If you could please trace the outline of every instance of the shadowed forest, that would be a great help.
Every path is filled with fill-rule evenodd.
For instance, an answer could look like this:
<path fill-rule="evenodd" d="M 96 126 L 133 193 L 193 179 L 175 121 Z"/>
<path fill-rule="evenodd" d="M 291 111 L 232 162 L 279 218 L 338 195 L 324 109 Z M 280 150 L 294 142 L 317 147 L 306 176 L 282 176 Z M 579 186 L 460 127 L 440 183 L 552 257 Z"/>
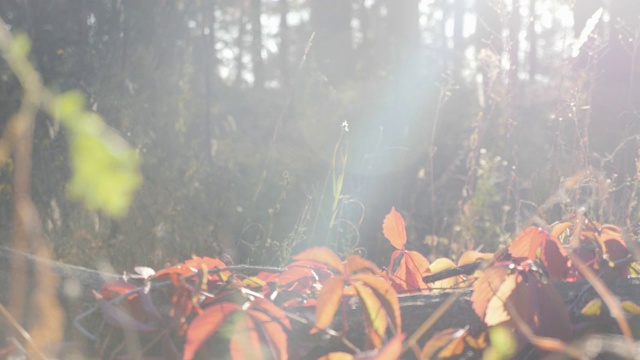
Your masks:
<path fill-rule="evenodd" d="M 283 267 L 297 253 L 299 261 L 372 261 L 359 270 L 386 265 L 391 251 L 418 252 L 431 262 L 442 257 L 456 260 L 469 250 L 493 253 L 530 225 L 543 226 L 574 217 L 620 226 L 616 236 L 631 241 L 640 233 L 640 60 L 640 2 L 633 0 L 167 0 L 149 1 L 91 0 L 0 0 L 0 17 L 15 40 L 0 33 L 0 48 L 6 61 L 0 61 L 0 167 L 0 247 L 16 249 L 23 197 L 31 198 L 41 246 L 51 250 L 51 257 L 63 263 L 119 274 L 138 266 L 165 269 L 195 255 L 221 259 L 220 264 Z M 31 93 L 19 70 L 28 58 L 47 90 L 36 91 L 38 112 L 34 112 L 32 148 L 23 153 L 15 117 L 22 115 Z M 94 157 L 95 144 L 83 137 L 94 129 L 122 151 L 114 161 Z M 332 250 L 319 260 L 303 250 L 321 246 Z M 107 163 L 123 173 L 105 173 L 92 161 Z M 102 179 L 101 188 L 88 187 L 86 180 Z M 124 201 L 108 192 L 112 188 L 127 194 Z M 399 223 L 390 231 L 387 218 Z M 345 269 L 345 279 L 357 278 Z M 101 116 L 93 119 L 84 108 Z"/>
<path fill-rule="evenodd" d="M 160 1 L 12 1 L 1 2 L 0 13 L 12 32 L 25 32 L 33 41 L 31 58 L 47 87 L 57 92 L 79 88 L 87 98 L 87 107 L 100 113 L 140 154 L 143 182 L 126 216 L 112 219 L 67 199 L 65 188 L 70 172 L 64 131 L 46 115 L 40 114 L 35 126 L 32 193 L 57 259 L 94 268 L 102 261 L 122 271 L 135 265 L 162 266 L 196 254 L 229 256 L 236 263 L 281 265 L 294 251 L 325 244 L 342 254 L 361 253 L 376 261 L 378 252 L 390 250 L 380 232 L 380 222 L 393 204 L 406 216 L 409 247 L 432 257 L 457 255 L 471 247 L 492 250 L 533 218 L 551 221 L 569 213 L 584 212 L 604 222 L 615 221 L 635 234 L 640 214 L 636 200 L 640 135 L 637 51 L 640 7 L 635 1 L 494 1 L 344 0 Z M 20 87 L 5 64 L 0 64 L 0 118 L 3 124 L 19 106 Z M 1 169 L 2 242 L 9 245 L 11 229 L 11 165 Z"/>

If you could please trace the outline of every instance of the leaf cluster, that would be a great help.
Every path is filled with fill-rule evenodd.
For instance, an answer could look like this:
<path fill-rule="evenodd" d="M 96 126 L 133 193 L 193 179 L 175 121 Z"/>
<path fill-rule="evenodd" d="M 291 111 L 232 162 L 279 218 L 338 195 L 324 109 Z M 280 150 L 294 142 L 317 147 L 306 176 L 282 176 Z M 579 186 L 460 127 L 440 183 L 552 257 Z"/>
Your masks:
<path fill-rule="evenodd" d="M 630 302 L 617 304 L 614 296 L 592 276 L 603 279 L 624 277 L 637 269 L 619 229 L 613 225 L 600 225 L 583 217 L 574 217 L 545 229 L 530 226 L 517 236 L 508 247 L 494 254 L 467 251 L 456 262 L 442 257 L 430 262 L 418 252 L 406 250 L 406 233 L 402 216 L 393 208 L 383 221 L 383 234 L 396 249 L 391 255 L 389 268 L 383 269 L 358 255 L 352 255 L 343 260 L 330 249 L 323 247 L 312 248 L 293 256 L 293 261 L 283 268 L 251 267 L 225 264 L 220 259 L 194 256 L 185 262 L 156 272 L 148 268 L 136 268 L 137 274 L 124 279 L 107 283 L 95 294 L 106 333 L 98 334 L 104 350 L 114 347 L 109 356 L 160 356 L 173 359 L 188 359 L 226 356 L 232 359 L 279 359 L 319 357 L 323 359 L 395 359 L 410 349 L 417 359 L 457 357 L 468 351 L 483 351 L 487 358 L 507 358 L 527 349 L 530 343 L 540 352 L 558 352 L 580 358 L 581 352 L 569 344 L 574 338 L 574 326 L 570 316 L 571 304 L 565 304 L 552 283 L 587 279 L 600 295 L 613 315 L 637 311 L 638 306 Z M 472 333 L 469 327 L 444 329 L 433 334 L 419 348 L 413 341 L 420 329 L 407 340 L 402 328 L 402 312 L 399 299 L 402 294 L 431 293 L 461 288 L 472 288 L 471 303 L 474 311 L 486 326 L 486 331 Z M 140 334 L 144 346 L 132 352 L 119 344 L 128 330 Z M 337 340 L 343 349 L 317 354 L 311 350 L 330 339 Z M 347 313 L 360 312 L 362 326 L 354 329 L 347 320 Z M 350 332 L 364 333 L 364 342 L 354 345 L 346 335 Z M 623 333 L 630 338 L 624 315 L 616 316 Z M 592 313 L 599 304 L 590 304 L 582 313 Z M 451 274 L 434 280 L 437 274 Z"/>

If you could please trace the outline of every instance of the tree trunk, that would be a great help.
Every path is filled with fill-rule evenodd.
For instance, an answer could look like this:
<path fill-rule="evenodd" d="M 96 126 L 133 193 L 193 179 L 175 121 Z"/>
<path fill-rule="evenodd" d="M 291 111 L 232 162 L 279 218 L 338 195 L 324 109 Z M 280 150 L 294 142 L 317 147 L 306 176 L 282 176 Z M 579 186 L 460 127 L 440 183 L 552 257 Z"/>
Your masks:
<path fill-rule="evenodd" d="M 252 42 L 251 46 L 252 50 L 252 57 L 254 81 L 254 87 L 258 89 L 263 88 L 265 80 L 264 67 L 264 62 L 262 56 L 262 26 L 261 22 L 262 6 L 262 0 L 252 0 L 251 5 L 251 22 Z"/>

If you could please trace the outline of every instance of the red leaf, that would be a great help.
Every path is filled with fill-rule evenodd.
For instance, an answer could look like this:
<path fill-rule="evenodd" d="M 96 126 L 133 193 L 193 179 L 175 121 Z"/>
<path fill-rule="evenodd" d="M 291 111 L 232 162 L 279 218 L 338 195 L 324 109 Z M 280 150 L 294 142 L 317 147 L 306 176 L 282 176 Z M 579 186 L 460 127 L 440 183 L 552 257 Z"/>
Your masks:
<path fill-rule="evenodd" d="M 545 231 L 535 227 L 528 227 L 513 241 L 509 247 L 510 254 L 516 259 L 521 261 L 525 259 L 534 260 L 540 259 L 548 270 L 551 280 L 554 281 L 564 279 L 567 275 L 568 270 L 567 261 L 567 255 L 564 248 L 557 238 L 549 236 Z"/>
<path fill-rule="evenodd" d="M 101 286 L 100 293 L 101 297 L 108 300 L 113 298 L 127 293 L 137 289 L 135 285 L 124 280 L 119 279 L 106 282 Z M 136 296 L 133 293 L 129 298 Z"/>
<path fill-rule="evenodd" d="M 401 252 L 402 256 L 396 269 L 391 278 L 393 286 L 397 290 L 417 290 L 426 289 L 427 286 L 422 279 L 424 275 L 428 273 L 429 261 L 421 254 L 419 252 L 402 250 Z"/>
<path fill-rule="evenodd" d="M 315 247 L 307 250 L 299 254 L 294 256 L 293 259 L 299 261 L 313 261 L 327 266 L 340 274 L 344 273 L 344 267 L 342 262 L 340 258 L 333 251 L 328 248 L 324 247 Z"/>
<path fill-rule="evenodd" d="M 498 265 L 485 270 L 481 277 L 475 282 L 472 297 L 473 308 L 487 326 L 505 324 L 514 329 L 511 312 L 515 311 L 520 319 L 531 328 L 537 336 L 552 337 L 567 341 L 571 337 L 572 327 L 567 309 L 560 296 L 552 285 L 540 282 L 533 270 L 511 269 L 504 265 Z M 520 342 L 525 338 L 521 335 Z"/>
<path fill-rule="evenodd" d="M 221 302 L 212 305 L 207 308 L 198 316 L 190 324 L 186 334 L 186 341 L 184 349 L 183 360 L 188 360 L 193 358 L 197 351 L 208 338 L 214 334 L 224 322 L 229 315 L 242 309 L 238 304 L 227 302 Z"/>
<path fill-rule="evenodd" d="M 383 233 L 384 235 L 396 249 L 404 249 L 407 240 L 404 220 L 403 219 L 400 213 L 396 212 L 395 207 L 392 207 L 391 211 L 385 218 L 383 224 Z"/>

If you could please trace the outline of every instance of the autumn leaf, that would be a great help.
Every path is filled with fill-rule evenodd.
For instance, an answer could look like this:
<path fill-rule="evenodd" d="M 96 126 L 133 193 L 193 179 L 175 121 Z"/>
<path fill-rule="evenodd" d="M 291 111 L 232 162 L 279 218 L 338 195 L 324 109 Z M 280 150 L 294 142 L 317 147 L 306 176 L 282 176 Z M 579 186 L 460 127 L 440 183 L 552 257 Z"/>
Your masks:
<path fill-rule="evenodd" d="M 313 334 L 319 329 L 325 329 L 331 324 L 338 308 L 343 295 L 345 283 L 344 279 L 340 276 L 335 276 L 325 282 L 318 296 L 318 301 L 316 307 L 316 317 L 315 328 L 311 330 Z"/>
<path fill-rule="evenodd" d="M 383 278 L 368 274 L 357 274 L 352 277 L 353 281 L 364 283 L 371 289 L 382 305 L 386 314 L 390 319 L 396 333 L 400 331 L 402 321 L 400 311 L 400 306 L 397 293 L 390 284 L 390 283 L 384 280 Z"/>
<path fill-rule="evenodd" d="M 234 312 L 241 310 L 241 306 L 237 304 L 229 302 L 221 302 L 212 305 L 207 308 L 198 316 L 190 324 L 186 334 L 186 340 L 183 357 L 184 360 L 192 359 L 195 355 L 197 351 L 211 335 L 217 332 L 228 316 Z"/>
<path fill-rule="evenodd" d="M 383 307 L 379 298 L 375 296 L 372 289 L 362 283 L 355 282 L 353 285 L 358 295 L 362 302 L 362 310 L 364 314 L 365 322 L 365 331 L 374 348 L 378 348 L 381 346 L 384 339 L 384 334 L 387 327 L 387 315 Z"/>
<path fill-rule="evenodd" d="M 564 340 L 568 340 L 573 332 L 568 312 L 561 297 L 552 285 L 541 282 L 533 270 L 527 270 L 523 268 L 511 267 L 507 264 L 499 264 L 486 269 L 474 285 L 474 291 L 471 298 L 474 311 L 484 321 L 487 326 L 493 326 L 503 324 L 513 327 L 511 311 L 515 311 L 525 324 L 529 324 L 536 335 Z"/>
<path fill-rule="evenodd" d="M 193 358 L 199 349 L 210 337 L 215 335 L 224 323 L 230 323 L 233 330 L 230 335 L 230 350 L 232 359 L 261 359 L 266 354 L 271 354 L 272 358 L 287 359 L 287 335 L 285 331 L 292 328 L 284 312 L 274 304 L 262 298 L 256 298 L 243 306 L 231 301 L 220 301 L 211 305 L 192 321 L 187 330 L 183 359 L 188 360 Z"/>
<path fill-rule="evenodd" d="M 406 335 L 403 333 L 399 333 L 392 338 L 389 342 L 379 349 L 363 352 L 357 354 L 352 358 L 355 360 L 395 360 L 399 359 L 402 353 L 403 347 L 403 342 Z"/>
<path fill-rule="evenodd" d="M 526 260 L 536 260 L 540 259 L 545 266 L 549 274 L 550 279 L 553 281 L 561 280 L 565 278 L 568 272 L 567 255 L 566 251 L 560 242 L 555 238 L 550 236 L 544 231 L 535 227 L 528 227 L 509 245 L 509 252 L 514 259 L 521 261 Z"/>
<path fill-rule="evenodd" d="M 333 251 L 328 248 L 324 247 L 315 247 L 307 250 L 299 254 L 294 256 L 293 259 L 299 261 L 311 261 L 319 263 L 327 266 L 333 270 L 340 274 L 344 273 L 344 268 L 343 264 L 341 260 Z"/>
<path fill-rule="evenodd" d="M 420 358 L 426 360 L 433 359 L 436 354 L 438 358 L 448 358 L 462 354 L 465 347 L 465 338 L 468 333 L 468 328 L 461 329 L 449 328 L 435 333 L 425 344 L 422 350 Z"/>
<path fill-rule="evenodd" d="M 428 272 L 429 262 L 423 255 L 416 251 L 396 250 L 391 257 L 391 264 L 388 270 L 393 287 L 397 290 L 419 290 L 428 288 L 422 279 Z"/>
<path fill-rule="evenodd" d="M 345 352 L 332 352 L 328 354 L 320 357 L 318 360 L 352 360 L 354 359 L 353 355 Z"/>
<path fill-rule="evenodd" d="M 367 271 L 375 274 L 380 272 L 380 269 L 372 262 L 361 257 L 357 255 L 352 255 L 346 259 L 345 264 L 345 272 L 348 274 L 353 274 L 360 271 Z"/>
<path fill-rule="evenodd" d="M 386 215 L 383 224 L 383 233 L 384 235 L 396 249 L 404 249 L 407 240 L 404 220 L 403 219 L 400 213 L 395 210 L 395 207 L 392 207 L 390 213 Z"/>
<path fill-rule="evenodd" d="M 261 346 L 260 336 L 256 330 L 257 327 L 253 319 L 246 313 L 239 311 L 235 311 L 233 314 L 233 328 L 230 340 L 229 347 L 231 358 L 235 360 L 253 359 L 258 360 L 264 359 L 264 352 Z"/>

